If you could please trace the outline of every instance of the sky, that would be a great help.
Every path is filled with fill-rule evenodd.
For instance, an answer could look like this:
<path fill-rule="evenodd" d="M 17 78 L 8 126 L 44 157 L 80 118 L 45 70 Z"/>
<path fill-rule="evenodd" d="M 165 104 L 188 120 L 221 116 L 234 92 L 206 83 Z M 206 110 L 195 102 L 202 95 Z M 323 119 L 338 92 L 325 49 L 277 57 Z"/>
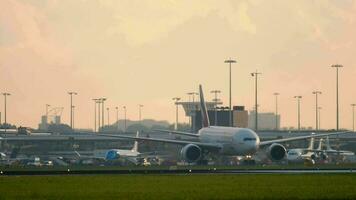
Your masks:
<path fill-rule="evenodd" d="M 175 109 L 172 98 L 181 97 L 185 102 L 188 98 L 187 92 L 198 91 L 198 84 L 203 84 L 206 99 L 212 99 L 211 90 L 222 90 L 220 98 L 228 106 L 228 66 L 223 62 L 230 57 L 238 61 L 232 67 L 232 105 L 243 105 L 249 110 L 254 106 L 254 81 L 250 74 L 257 70 L 262 73 L 259 77 L 259 107 L 261 112 L 273 112 L 275 103 L 273 93 L 279 92 L 279 109 L 281 116 L 281 126 L 297 126 L 297 105 L 294 96 L 301 95 L 301 112 L 302 126 L 315 126 L 315 97 L 311 91 L 318 90 L 323 91 L 318 100 L 321 107 L 321 128 L 335 128 L 336 120 L 336 69 L 329 67 L 334 64 L 341 64 L 345 67 L 340 69 L 340 127 L 352 128 L 351 103 L 356 103 L 355 89 L 356 65 L 356 1 L 348 0 L 298 0 L 293 1 L 273 0 L 268 1 L 254 0 L 74 0 L 0 0 L 0 91 L 12 93 L 8 98 L 8 122 L 24 126 L 37 127 L 41 117 L 45 112 L 45 104 L 49 104 L 53 107 L 64 107 L 62 121 L 68 123 L 70 114 L 70 100 L 67 92 L 75 90 L 79 94 L 74 97 L 75 113 L 75 126 L 79 128 L 94 128 L 94 104 L 91 99 L 99 97 L 108 97 L 106 104 L 111 110 L 111 120 L 115 118 L 114 107 L 119 106 L 119 118 L 122 118 L 123 106 L 127 107 L 128 119 L 138 120 L 138 104 L 143 104 L 142 118 L 175 121 Z M 0 97 L 0 111 L 4 113 L 4 99 Z M 180 121 L 188 121 L 180 108 Z"/>

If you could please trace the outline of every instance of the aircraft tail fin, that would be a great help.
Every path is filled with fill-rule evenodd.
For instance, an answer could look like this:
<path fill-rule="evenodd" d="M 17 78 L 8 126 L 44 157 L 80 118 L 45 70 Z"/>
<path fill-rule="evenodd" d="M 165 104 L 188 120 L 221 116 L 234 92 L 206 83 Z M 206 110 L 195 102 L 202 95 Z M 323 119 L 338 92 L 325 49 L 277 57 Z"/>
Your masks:
<path fill-rule="evenodd" d="M 310 143 L 308 149 L 310 150 L 314 149 L 314 138 L 311 138 Z"/>
<path fill-rule="evenodd" d="M 203 89 L 202 91 L 202 87 L 203 86 L 199 85 L 200 101 L 201 110 L 202 120 L 202 127 L 208 127 L 210 126 L 210 122 L 207 110 L 206 104 L 204 98 Z"/>
<path fill-rule="evenodd" d="M 131 151 L 134 152 L 138 152 L 138 142 L 139 141 L 135 140 L 133 147 Z M 137 131 L 136 136 L 137 137 L 139 137 L 139 131 Z"/>
<path fill-rule="evenodd" d="M 329 137 L 326 137 L 326 146 L 327 150 L 332 150 L 331 146 L 330 145 Z"/>
<path fill-rule="evenodd" d="M 318 150 L 322 150 L 322 145 L 323 141 L 322 137 L 319 141 L 319 145 L 317 149 Z"/>

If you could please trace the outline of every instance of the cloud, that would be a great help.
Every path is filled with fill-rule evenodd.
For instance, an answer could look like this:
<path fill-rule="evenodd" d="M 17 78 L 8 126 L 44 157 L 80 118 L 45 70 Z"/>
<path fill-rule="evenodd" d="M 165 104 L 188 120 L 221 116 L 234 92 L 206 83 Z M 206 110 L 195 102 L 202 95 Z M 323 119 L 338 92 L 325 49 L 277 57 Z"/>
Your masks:
<path fill-rule="evenodd" d="M 179 26 L 195 18 L 204 18 L 213 13 L 219 13 L 219 16 L 227 20 L 232 28 L 237 31 L 245 31 L 249 33 L 256 33 L 256 28 L 248 14 L 249 3 L 242 1 L 238 5 L 236 10 L 229 1 L 206 0 L 202 1 L 198 0 L 194 1 L 185 0 L 181 1 L 175 0 L 167 1 L 163 0 L 149 1 L 131 1 L 102 1 L 105 6 L 110 6 L 114 11 L 116 20 L 115 25 L 109 28 L 108 33 L 111 34 L 123 34 L 127 40 L 129 44 L 135 46 L 150 43 L 168 35 L 170 32 L 175 30 Z"/>

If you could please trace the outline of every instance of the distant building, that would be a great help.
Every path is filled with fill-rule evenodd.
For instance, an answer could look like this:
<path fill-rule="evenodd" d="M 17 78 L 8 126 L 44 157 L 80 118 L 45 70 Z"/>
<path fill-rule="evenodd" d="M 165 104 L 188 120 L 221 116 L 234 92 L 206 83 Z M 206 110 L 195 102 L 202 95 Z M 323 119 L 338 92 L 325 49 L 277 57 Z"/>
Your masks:
<path fill-rule="evenodd" d="M 213 126 L 216 124 L 218 126 L 229 126 L 229 110 L 224 108 L 218 108 L 217 111 L 217 119 L 215 119 L 215 110 L 208 110 L 208 113 L 210 121 L 210 125 Z M 233 109 L 232 117 L 233 127 L 236 127 L 247 128 L 248 124 L 248 113 L 245 109 L 244 111 L 244 106 L 234 106 Z M 200 111 L 196 111 L 195 118 L 195 129 L 194 131 L 198 131 L 202 126 L 202 122 L 201 113 Z M 214 122 L 217 121 L 217 123 Z M 192 128 L 193 130 L 193 125 Z"/>
<path fill-rule="evenodd" d="M 222 105 L 222 102 L 206 102 L 206 104 L 210 121 L 210 125 L 213 126 L 216 124 L 218 126 L 229 126 L 229 112 L 228 107 L 217 107 L 217 116 L 215 120 L 215 106 Z M 202 122 L 200 110 L 200 102 L 176 102 L 175 105 L 182 105 L 186 116 L 190 118 L 191 128 L 192 132 L 197 132 L 202 126 Z M 244 106 L 233 106 L 233 112 L 232 117 L 233 127 L 237 127 L 248 128 L 248 111 L 244 110 Z M 217 123 L 214 122 L 217 121 Z"/>
<path fill-rule="evenodd" d="M 280 129 L 280 115 L 277 115 L 277 119 L 275 113 L 271 112 L 267 112 L 265 113 L 258 113 L 258 130 L 275 130 L 276 128 L 276 118 L 277 120 L 277 129 Z M 255 129 L 255 111 L 253 110 L 254 111 L 250 111 L 248 118 L 248 128 L 253 129 Z"/>
<path fill-rule="evenodd" d="M 50 124 L 54 124 L 58 125 L 61 124 L 61 117 L 59 116 L 53 116 L 53 120 L 49 121 L 51 122 L 49 123 L 48 124 L 49 120 L 46 115 L 42 115 L 44 116 L 41 116 L 41 123 L 39 125 L 39 130 L 47 131 Z"/>

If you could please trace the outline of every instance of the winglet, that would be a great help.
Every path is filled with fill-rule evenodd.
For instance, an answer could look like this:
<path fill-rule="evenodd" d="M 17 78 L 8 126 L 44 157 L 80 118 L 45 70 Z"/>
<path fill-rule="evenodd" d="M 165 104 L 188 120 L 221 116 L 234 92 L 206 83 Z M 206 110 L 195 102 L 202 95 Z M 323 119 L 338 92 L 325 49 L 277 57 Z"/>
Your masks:
<path fill-rule="evenodd" d="M 203 92 L 202 87 L 203 86 L 199 85 L 200 101 L 201 110 L 202 120 L 202 126 L 205 127 L 209 127 L 210 125 L 210 123 L 207 110 L 206 104 L 204 100 L 204 96 Z"/>
<path fill-rule="evenodd" d="M 330 145 L 329 137 L 327 135 L 326 140 L 326 146 L 327 150 L 332 150 L 331 146 Z"/>
<path fill-rule="evenodd" d="M 135 140 L 133 147 L 131 151 L 134 152 L 138 152 L 138 142 L 139 141 Z M 137 131 L 136 136 L 137 139 L 139 136 L 139 131 Z"/>
<path fill-rule="evenodd" d="M 313 150 L 314 148 L 314 138 L 312 137 L 310 141 L 309 147 L 308 148 L 309 150 Z"/>
<path fill-rule="evenodd" d="M 323 140 L 322 137 L 319 141 L 319 145 L 317 150 L 322 150 L 322 146 Z"/>

